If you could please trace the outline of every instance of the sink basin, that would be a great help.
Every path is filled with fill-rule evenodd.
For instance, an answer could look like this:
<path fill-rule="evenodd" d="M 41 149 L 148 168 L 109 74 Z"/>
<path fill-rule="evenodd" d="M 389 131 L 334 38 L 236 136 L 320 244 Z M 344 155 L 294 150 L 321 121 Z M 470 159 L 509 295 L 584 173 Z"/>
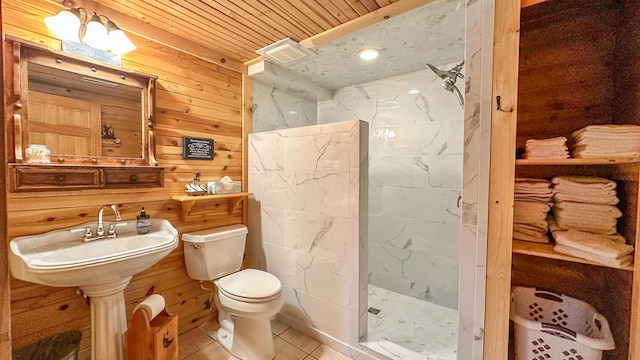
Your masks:
<path fill-rule="evenodd" d="M 54 231 L 38 235 L 19 237 L 10 241 L 9 262 L 11 273 L 16 279 L 56 287 L 78 287 L 82 294 L 89 299 L 91 315 L 91 360 L 124 360 L 124 336 L 127 326 L 125 310 L 124 291 L 133 275 L 151 267 L 178 246 L 178 233 L 168 220 L 160 219 L 151 219 L 151 227 L 149 234 L 137 235 L 136 221 L 122 221 L 116 224 L 117 237 L 83 242 L 85 227 L 90 226 L 94 232 L 98 222 L 91 222 L 73 228 Z M 105 227 L 110 223 L 106 220 Z"/>
<path fill-rule="evenodd" d="M 84 228 L 89 225 L 95 231 L 96 221 L 69 229 L 58 230 L 38 235 L 19 237 L 10 241 L 9 262 L 11 273 L 17 279 L 49 286 L 62 287 L 78 287 L 114 283 L 149 268 L 178 246 L 178 233 L 168 220 L 162 219 L 152 219 L 150 234 L 138 235 L 136 229 L 136 221 L 122 221 L 116 229 L 118 234 L 116 238 L 107 238 L 83 242 Z"/>

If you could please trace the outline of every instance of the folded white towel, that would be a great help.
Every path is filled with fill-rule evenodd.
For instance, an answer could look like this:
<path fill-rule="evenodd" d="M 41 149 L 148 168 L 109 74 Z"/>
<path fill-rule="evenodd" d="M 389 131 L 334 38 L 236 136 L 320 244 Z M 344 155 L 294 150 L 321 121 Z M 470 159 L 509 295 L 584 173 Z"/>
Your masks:
<path fill-rule="evenodd" d="M 518 240 L 531 242 L 542 243 L 550 243 L 550 240 L 546 234 L 534 235 L 532 235 L 515 231 L 513 233 L 513 239 Z"/>
<path fill-rule="evenodd" d="M 584 220 L 590 221 L 594 218 L 619 218 L 622 216 L 622 212 L 617 207 L 610 205 L 564 201 L 554 202 L 554 209 L 558 212 L 564 213 L 566 211 L 568 215 L 573 215 L 581 217 L 588 217 Z"/>
<path fill-rule="evenodd" d="M 554 210 L 553 213 L 558 226 L 563 229 L 574 229 L 589 232 L 600 234 L 613 234 L 617 233 L 617 219 L 611 217 L 609 218 L 605 217 L 599 218 L 588 218 L 572 215 L 566 212 Z"/>
<path fill-rule="evenodd" d="M 590 159 L 607 158 L 635 158 L 640 157 L 640 151 L 611 152 L 607 152 L 600 150 L 577 150 L 572 152 L 572 156 L 575 158 Z"/>
<path fill-rule="evenodd" d="M 567 140 L 566 137 L 554 137 L 556 138 L 544 139 L 528 139 L 525 143 L 525 158 L 536 158 L 555 157 L 566 158 L 563 156 L 568 156 L 568 149 L 566 144 Z"/>
<path fill-rule="evenodd" d="M 515 178 L 515 188 L 528 188 L 545 189 L 550 188 L 552 184 L 547 180 L 543 179 L 529 178 Z"/>
<path fill-rule="evenodd" d="M 603 196 L 597 195 L 585 195 L 585 193 L 581 193 L 577 194 L 571 193 L 558 192 L 553 195 L 553 199 L 557 202 L 564 202 L 562 201 L 575 202 L 588 203 L 608 205 L 615 205 L 619 203 L 619 198 L 615 195 L 607 195 Z"/>
<path fill-rule="evenodd" d="M 567 141 L 567 138 L 563 136 L 558 136 L 558 137 L 542 139 L 530 139 L 526 140 L 525 145 L 526 146 L 537 145 L 541 146 L 560 145 L 558 146 L 566 145 Z"/>
<path fill-rule="evenodd" d="M 615 259 L 599 256 L 595 254 L 578 249 L 569 246 L 557 244 L 553 248 L 555 252 L 576 257 L 585 259 L 608 266 L 618 268 L 628 267 L 633 263 L 633 259 L 631 255 L 627 255 L 617 259 Z"/>
<path fill-rule="evenodd" d="M 640 126 L 631 124 L 622 124 L 620 125 L 608 124 L 606 125 L 589 125 L 582 128 L 573 132 L 572 135 L 573 137 L 586 134 L 616 134 L 620 135 L 631 134 L 640 134 Z"/>
<path fill-rule="evenodd" d="M 615 189 L 617 185 L 614 181 L 604 178 L 599 177 L 581 176 L 555 176 L 551 181 L 554 185 L 554 189 L 561 188 L 566 185 L 569 188 L 596 189 Z"/>
<path fill-rule="evenodd" d="M 567 231 L 559 231 L 553 232 L 553 237 L 555 240 L 556 244 L 569 246 L 580 250 L 589 252 L 603 257 L 617 259 L 623 256 L 628 255 L 635 250 L 633 246 L 611 240 L 610 236 L 595 234 L 571 229 Z"/>
<path fill-rule="evenodd" d="M 538 227 L 532 224 L 524 224 L 514 223 L 513 226 L 513 230 L 522 233 L 532 235 L 532 236 L 541 234 L 545 234 L 548 232 L 548 228 L 546 225 L 542 227 Z"/>

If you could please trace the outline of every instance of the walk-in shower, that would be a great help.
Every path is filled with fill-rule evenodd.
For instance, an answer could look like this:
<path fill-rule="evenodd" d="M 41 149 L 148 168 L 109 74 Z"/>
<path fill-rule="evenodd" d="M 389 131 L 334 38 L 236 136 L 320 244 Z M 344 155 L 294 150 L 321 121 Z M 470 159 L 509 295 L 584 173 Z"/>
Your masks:
<path fill-rule="evenodd" d="M 287 302 L 279 317 L 297 328 L 324 339 L 341 351 L 351 351 L 355 359 L 361 353 L 393 359 L 458 359 L 460 257 L 462 206 L 460 202 L 465 138 L 463 80 L 464 68 L 464 3 L 460 0 L 436 0 L 424 6 L 375 25 L 313 48 L 314 57 L 285 65 L 286 69 L 273 64 L 274 73 L 249 72 L 253 79 L 253 131 L 258 133 L 249 149 L 263 162 L 249 171 L 249 190 L 256 194 L 265 189 L 256 214 L 249 217 L 257 262 L 282 280 Z M 329 161 L 329 157 L 347 154 L 366 154 L 366 179 L 349 186 L 350 196 L 356 191 L 362 195 L 362 208 L 345 205 L 333 197 L 342 187 L 335 185 L 315 189 L 312 193 L 328 198 L 317 202 L 303 201 L 302 196 L 308 193 L 297 189 L 327 179 L 362 179 L 362 172 L 336 170 L 321 176 L 311 175 L 328 168 L 344 166 L 341 161 Z M 368 130 L 368 144 L 356 151 L 345 151 L 350 138 L 328 132 L 334 124 L 358 118 Z M 377 62 L 364 63 L 354 56 L 364 47 L 381 49 Z M 345 227 L 357 209 L 359 226 Z M 292 156 L 301 159 L 299 170 L 287 158 Z M 303 229 L 300 225 L 299 215 L 309 220 Z M 306 127 L 291 133 L 281 133 L 295 127 Z M 317 93 L 317 88 L 326 89 L 327 97 Z M 438 66 L 426 68 L 425 62 Z M 274 77 L 288 82 L 275 82 Z M 314 86 L 302 86 L 303 81 Z"/>
<path fill-rule="evenodd" d="M 464 99 L 462 94 L 458 88 L 455 84 L 458 78 L 464 79 L 464 77 L 461 73 L 464 64 L 464 60 L 449 70 L 441 70 L 430 64 L 427 64 L 427 67 L 431 69 L 437 76 L 444 80 L 442 87 L 448 91 L 455 94 L 461 107 L 464 109 Z"/>

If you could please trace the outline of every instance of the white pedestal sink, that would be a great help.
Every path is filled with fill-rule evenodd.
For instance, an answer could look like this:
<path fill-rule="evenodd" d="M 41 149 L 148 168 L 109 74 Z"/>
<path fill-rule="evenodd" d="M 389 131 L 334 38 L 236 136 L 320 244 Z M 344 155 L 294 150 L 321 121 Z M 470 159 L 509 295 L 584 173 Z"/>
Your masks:
<path fill-rule="evenodd" d="M 118 237 L 82 242 L 83 232 L 76 230 L 89 226 L 96 229 L 96 221 L 70 229 L 58 230 L 38 235 L 19 237 L 10 241 L 9 264 L 11 274 L 17 279 L 49 286 L 62 287 L 77 287 L 90 298 L 91 318 L 92 360 L 123 360 L 124 333 L 127 327 L 124 300 L 124 290 L 134 275 L 152 266 L 178 246 L 178 233 L 168 220 L 152 218 L 151 233 L 143 235 L 137 235 L 135 221 L 122 222 L 127 224 L 117 228 Z"/>

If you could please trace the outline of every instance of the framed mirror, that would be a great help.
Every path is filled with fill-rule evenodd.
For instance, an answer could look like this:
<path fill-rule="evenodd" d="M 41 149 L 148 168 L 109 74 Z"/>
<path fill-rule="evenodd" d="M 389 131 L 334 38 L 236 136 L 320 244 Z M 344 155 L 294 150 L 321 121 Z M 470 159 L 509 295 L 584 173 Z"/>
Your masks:
<path fill-rule="evenodd" d="M 28 163 L 24 151 L 29 144 L 41 144 L 49 148 L 51 163 L 86 164 L 156 165 L 151 146 L 150 123 L 153 116 L 153 98 L 155 77 L 127 71 L 106 65 L 91 63 L 80 59 L 19 42 L 13 42 L 14 95 L 17 99 L 13 113 L 21 117 L 18 125 L 14 119 L 15 163 Z"/>
<path fill-rule="evenodd" d="M 20 192 L 21 182 L 34 180 L 37 172 L 40 181 L 48 182 L 43 177 L 51 176 L 49 187 L 36 187 L 36 191 L 56 188 L 55 184 L 77 188 L 153 186 L 162 186 L 161 171 L 155 158 L 153 120 L 155 77 L 87 60 L 14 39 L 6 39 L 4 57 L 5 121 L 10 134 L 8 141 L 9 166 L 15 176 L 13 189 Z M 82 166 L 91 167 L 89 184 L 69 184 L 70 177 L 60 173 L 74 174 Z M 127 168 L 131 181 L 123 181 L 118 175 L 118 184 L 104 182 L 118 174 L 115 168 Z M 48 160 L 39 155 L 35 158 L 33 149 L 38 149 L 36 154 L 42 154 L 42 149 L 48 153 Z M 132 167 L 144 167 L 142 174 L 131 173 Z M 151 175 L 154 180 L 145 182 L 140 180 Z"/>

